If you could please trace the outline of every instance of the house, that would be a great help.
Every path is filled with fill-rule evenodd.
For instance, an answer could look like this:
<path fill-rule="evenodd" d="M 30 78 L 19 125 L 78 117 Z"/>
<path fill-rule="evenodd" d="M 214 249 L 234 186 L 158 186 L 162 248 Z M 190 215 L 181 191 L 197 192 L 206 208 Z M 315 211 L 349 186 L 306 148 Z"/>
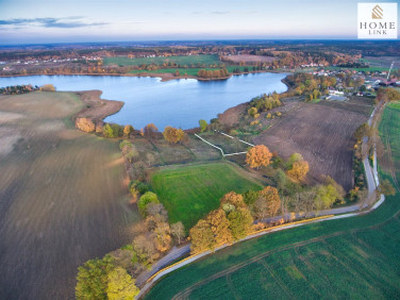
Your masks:
<path fill-rule="evenodd" d="M 344 92 L 336 90 L 329 90 L 329 95 L 332 96 L 343 96 L 344 94 Z"/>

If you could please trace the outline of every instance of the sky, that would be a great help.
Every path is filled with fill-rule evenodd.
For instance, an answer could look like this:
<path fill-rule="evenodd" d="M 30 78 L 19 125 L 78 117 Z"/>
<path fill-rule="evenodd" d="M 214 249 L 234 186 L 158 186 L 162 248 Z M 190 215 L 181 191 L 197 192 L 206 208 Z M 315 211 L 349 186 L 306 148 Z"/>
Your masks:
<path fill-rule="evenodd" d="M 250 0 L 204 0 L 200 1 L 186 0 L 18 0 L 0 0 L 0 44 L 78 42 L 171 40 L 253 39 L 355 39 L 357 35 L 357 0 Z M 382 1 L 378 2 L 395 2 L 399 1 Z"/>

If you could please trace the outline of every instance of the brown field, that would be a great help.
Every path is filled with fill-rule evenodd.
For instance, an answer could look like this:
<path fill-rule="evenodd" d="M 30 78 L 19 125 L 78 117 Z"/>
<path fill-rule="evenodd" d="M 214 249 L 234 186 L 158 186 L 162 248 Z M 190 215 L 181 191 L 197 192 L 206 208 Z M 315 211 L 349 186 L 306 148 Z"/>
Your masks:
<path fill-rule="evenodd" d="M 74 93 L 46 93 L 36 92 L 24 95 L 0 97 L 0 267 L 0 299 L 69 299 L 74 298 L 75 279 L 78 266 L 89 259 L 101 256 L 131 241 L 130 224 L 139 218 L 138 213 L 127 206 L 126 174 L 121 160 L 117 141 L 106 140 L 79 132 L 72 128 L 69 117 L 81 109 L 84 105 Z"/>
<path fill-rule="evenodd" d="M 286 158 L 295 152 L 300 152 L 310 165 L 310 179 L 315 182 L 319 181 L 321 175 L 329 175 L 333 178 L 347 190 L 351 189 L 353 180 L 352 171 L 352 160 L 354 141 L 352 136 L 356 128 L 367 121 L 370 108 L 370 104 L 357 103 L 352 100 L 350 103 L 345 103 L 330 101 L 322 101 L 317 104 L 312 104 L 300 103 L 298 109 L 292 111 L 278 122 L 254 139 L 255 143 L 267 145 L 272 151 L 276 151 L 282 156 Z"/>
<path fill-rule="evenodd" d="M 239 63 L 245 61 L 243 62 L 250 63 L 256 63 L 271 62 L 277 59 L 275 57 L 258 55 L 243 54 L 241 55 L 232 55 L 227 57 L 227 59 L 235 63 Z"/>

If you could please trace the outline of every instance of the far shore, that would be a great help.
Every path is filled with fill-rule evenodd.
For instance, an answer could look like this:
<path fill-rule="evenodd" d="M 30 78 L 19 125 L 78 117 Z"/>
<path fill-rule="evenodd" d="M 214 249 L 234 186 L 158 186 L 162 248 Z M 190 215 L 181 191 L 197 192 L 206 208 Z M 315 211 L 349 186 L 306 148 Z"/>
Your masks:
<path fill-rule="evenodd" d="M 57 73 L 41 74 L 37 73 L 29 74 L 22 74 L 8 75 L 0 74 L 0 77 L 4 78 L 13 77 L 43 76 L 109 76 L 132 77 L 146 77 L 159 78 L 163 82 L 174 80 L 187 79 L 194 79 L 200 81 L 215 81 L 226 80 L 234 76 L 247 75 L 251 74 L 266 73 L 288 73 L 292 70 L 256 70 L 258 71 L 245 72 L 230 74 L 229 76 L 220 78 L 201 78 L 196 76 L 186 75 L 182 75 L 176 76 L 172 73 L 154 73 L 145 71 L 140 73 L 126 73 L 122 74 L 108 73 Z"/>

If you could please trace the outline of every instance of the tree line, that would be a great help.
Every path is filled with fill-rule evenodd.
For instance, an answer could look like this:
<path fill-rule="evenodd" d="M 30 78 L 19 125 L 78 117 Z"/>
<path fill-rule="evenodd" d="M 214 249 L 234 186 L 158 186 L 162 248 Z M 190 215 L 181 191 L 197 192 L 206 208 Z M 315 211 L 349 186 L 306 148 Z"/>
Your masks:
<path fill-rule="evenodd" d="M 32 92 L 37 91 L 48 91 L 52 92 L 56 91 L 55 87 L 51 84 L 47 84 L 40 86 L 40 87 L 36 85 L 35 86 L 29 85 L 23 85 L 9 86 L 0 88 L 0 94 L 6 95 L 10 95 L 23 94 Z"/>

